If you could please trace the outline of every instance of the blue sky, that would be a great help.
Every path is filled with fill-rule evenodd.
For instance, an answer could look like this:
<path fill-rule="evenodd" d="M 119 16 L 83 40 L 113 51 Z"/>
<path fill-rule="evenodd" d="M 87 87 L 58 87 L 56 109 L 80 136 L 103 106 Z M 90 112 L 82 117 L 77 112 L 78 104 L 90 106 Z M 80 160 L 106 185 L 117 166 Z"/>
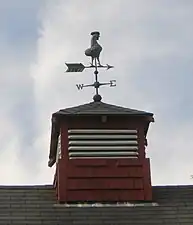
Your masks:
<path fill-rule="evenodd" d="M 93 78 L 89 71 L 79 74 L 65 74 L 64 62 L 80 62 L 88 63 L 89 59 L 84 56 L 84 50 L 90 45 L 90 32 L 94 30 L 102 31 L 100 42 L 104 49 L 101 58 L 102 62 L 115 65 L 115 69 L 100 74 L 100 81 L 117 80 L 117 88 L 102 88 L 101 92 L 105 102 L 138 109 L 150 111 L 155 114 L 155 123 L 151 125 L 148 136 L 149 142 L 147 153 L 151 160 L 152 180 L 153 184 L 187 184 L 193 182 L 190 177 L 193 172 L 192 162 L 193 152 L 193 142 L 192 138 L 193 128 L 193 108 L 192 104 L 193 94 L 192 86 L 193 80 L 193 50 L 192 46 L 193 34 L 193 2 L 188 0 L 161 0 L 119 0 L 93 1 L 85 0 L 84 7 L 79 0 L 69 1 L 13 0 L 1 1 L 0 12 L 0 57 L 1 61 L 0 66 L 0 100 L 2 107 L 0 111 L 0 123 L 2 128 L 0 132 L 0 168 L 1 184 L 37 184 L 52 183 L 54 168 L 47 168 L 50 136 L 50 124 L 51 114 L 59 109 L 85 103 L 92 100 L 93 89 L 86 89 L 80 92 L 76 88 L 75 83 L 91 83 Z"/>

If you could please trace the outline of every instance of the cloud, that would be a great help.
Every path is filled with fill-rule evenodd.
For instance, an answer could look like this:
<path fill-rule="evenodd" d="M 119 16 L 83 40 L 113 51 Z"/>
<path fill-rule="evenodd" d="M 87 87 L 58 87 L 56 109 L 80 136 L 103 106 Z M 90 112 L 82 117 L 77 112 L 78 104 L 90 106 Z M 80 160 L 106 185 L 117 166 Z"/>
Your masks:
<path fill-rule="evenodd" d="M 38 15 L 39 21 L 34 32 L 32 43 L 31 51 L 33 56 L 26 61 L 19 57 L 17 65 L 22 73 L 17 73 L 14 79 L 24 82 L 14 82 L 11 97 L 7 95 L 3 97 L 7 105 L 4 110 L 11 115 L 5 114 L 4 122 L 12 127 L 11 140 L 9 145 L 4 145 L 4 152 L 8 149 L 9 154 L 13 151 L 12 143 L 16 143 L 17 149 L 11 164 L 13 169 L 18 169 L 21 178 L 15 181 L 38 183 L 52 182 L 54 169 L 48 171 L 46 163 L 49 149 L 50 133 L 50 122 L 51 114 L 59 109 L 85 103 L 91 101 L 94 90 L 87 88 L 80 92 L 76 88 L 75 83 L 92 83 L 94 78 L 91 71 L 86 71 L 81 74 L 65 74 L 64 62 L 81 62 L 88 63 L 89 59 L 84 55 L 84 51 L 90 44 L 90 32 L 94 30 L 102 31 L 100 42 L 104 49 L 101 56 L 102 62 L 114 65 L 115 69 L 100 73 L 100 80 L 106 82 L 113 78 L 117 80 L 117 88 L 101 88 L 101 94 L 106 102 L 143 110 L 155 112 L 156 123 L 151 126 L 149 134 L 149 144 L 147 151 L 152 163 L 152 179 L 155 184 L 190 183 L 191 167 L 190 159 L 192 155 L 190 150 L 193 146 L 190 135 L 193 131 L 193 109 L 190 103 L 193 95 L 191 88 L 192 78 L 192 51 L 191 44 L 193 35 L 192 24 L 191 26 L 193 5 L 191 1 L 155 1 L 149 0 L 145 2 L 141 0 L 135 1 L 94 1 L 85 0 L 83 5 L 81 1 L 59 1 L 47 1 Z M 23 167 L 17 167 L 13 162 L 15 156 Z M 19 117 L 20 108 L 23 108 L 24 117 Z M 22 170 L 30 161 L 30 165 L 26 171 Z M 30 52 L 26 48 L 25 55 Z M 10 79 L 6 87 L 10 87 Z M 20 90 L 20 94 L 16 95 L 16 91 Z M 4 136 L 0 135 L 4 141 Z M 33 175 L 38 172 L 38 176 Z M 7 181 L 12 180 L 8 177 Z M 26 70 L 28 75 L 26 79 Z M 16 103 L 17 107 L 13 107 Z"/>
<path fill-rule="evenodd" d="M 1 73 L 0 80 L 0 99 L 1 105 L 0 118 L 0 122 L 2 129 L 0 133 L 0 138 L 1 148 L 0 153 L 1 183 L 6 184 L 10 184 L 29 183 L 39 170 L 38 167 L 39 163 L 37 163 L 41 157 L 37 157 L 38 150 L 34 147 L 37 138 L 38 132 L 36 121 L 36 102 L 34 92 L 34 81 L 30 74 L 30 67 L 31 63 L 34 59 L 36 46 L 37 32 L 37 21 L 35 7 L 36 1 L 28 7 L 20 1 L 16 1 L 21 5 L 9 5 L 9 0 L 0 6 L 2 10 L 1 17 L 1 29 L 0 46 L 1 50 L 0 54 L 1 64 L 0 69 Z M 33 16 L 31 13 L 31 9 L 35 14 Z M 28 10 L 29 14 L 25 14 Z"/>

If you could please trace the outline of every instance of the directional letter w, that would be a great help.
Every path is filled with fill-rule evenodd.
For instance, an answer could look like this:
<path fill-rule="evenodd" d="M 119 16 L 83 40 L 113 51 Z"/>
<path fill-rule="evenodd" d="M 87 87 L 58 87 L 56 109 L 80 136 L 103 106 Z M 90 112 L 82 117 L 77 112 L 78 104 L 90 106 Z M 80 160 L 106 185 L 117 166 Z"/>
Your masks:
<path fill-rule="evenodd" d="M 78 90 L 82 90 L 84 86 L 84 84 L 76 84 L 76 85 L 78 89 Z"/>

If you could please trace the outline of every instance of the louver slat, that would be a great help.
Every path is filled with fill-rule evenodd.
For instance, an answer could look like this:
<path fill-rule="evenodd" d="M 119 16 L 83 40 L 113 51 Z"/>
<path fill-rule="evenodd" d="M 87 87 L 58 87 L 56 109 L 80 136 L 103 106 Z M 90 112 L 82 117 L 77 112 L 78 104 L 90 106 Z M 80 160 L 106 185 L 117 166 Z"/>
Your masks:
<path fill-rule="evenodd" d="M 115 150 L 120 151 L 118 150 L 123 150 L 132 151 L 130 150 L 137 151 L 138 149 L 138 147 L 132 146 L 71 146 L 67 149 L 71 150 L 75 150 L 79 151 L 84 150 L 90 151 L 91 150 L 100 150 L 98 151 L 105 150 L 103 151 L 108 150 L 113 150 L 111 151 Z"/>
<path fill-rule="evenodd" d="M 109 146 L 118 145 L 136 145 L 138 144 L 137 141 L 123 140 L 110 140 L 112 141 L 101 140 L 100 142 L 95 140 L 94 141 L 90 140 L 85 140 L 87 141 L 81 140 L 76 140 L 78 141 L 74 140 L 76 141 L 72 140 L 74 141 L 69 141 L 69 145 L 71 145 L 76 146 L 76 145 L 80 146 L 85 145 L 83 146 L 88 145 L 94 145 L 94 146 L 98 145 L 96 146 L 100 145 L 104 146 L 109 145 Z"/>
<path fill-rule="evenodd" d="M 88 134 L 90 135 L 70 135 L 69 138 L 70 140 L 83 139 L 100 139 L 98 140 L 103 139 L 136 139 L 137 137 L 137 135 L 116 135 L 112 134 L 108 135 L 107 134 L 101 135 L 92 135 Z"/>
<path fill-rule="evenodd" d="M 68 133 L 71 134 L 100 134 L 100 133 L 104 134 L 108 133 L 106 134 L 116 134 L 114 133 L 123 134 L 137 134 L 137 130 L 115 130 L 99 129 L 71 129 L 73 130 L 68 130 Z"/>
<path fill-rule="evenodd" d="M 73 152 L 68 154 L 71 156 L 83 156 L 81 155 L 90 156 L 128 156 L 128 152 Z M 135 155 L 133 156 L 139 155 L 135 153 L 137 152 L 130 152 L 130 156 Z"/>

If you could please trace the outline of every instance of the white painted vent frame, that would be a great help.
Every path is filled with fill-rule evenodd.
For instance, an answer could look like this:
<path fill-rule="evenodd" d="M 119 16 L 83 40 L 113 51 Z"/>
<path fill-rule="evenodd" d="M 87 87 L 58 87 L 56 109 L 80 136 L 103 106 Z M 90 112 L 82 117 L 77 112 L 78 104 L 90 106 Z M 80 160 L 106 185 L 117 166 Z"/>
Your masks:
<path fill-rule="evenodd" d="M 79 129 L 68 129 L 68 141 L 69 139 L 68 148 L 69 159 L 80 158 L 138 158 L 138 133 L 136 129 Z"/>
<path fill-rule="evenodd" d="M 57 149 L 56 158 L 56 164 L 58 161 L 58 159 L 61 159 L 61 131 L 58 137 Z"/>

